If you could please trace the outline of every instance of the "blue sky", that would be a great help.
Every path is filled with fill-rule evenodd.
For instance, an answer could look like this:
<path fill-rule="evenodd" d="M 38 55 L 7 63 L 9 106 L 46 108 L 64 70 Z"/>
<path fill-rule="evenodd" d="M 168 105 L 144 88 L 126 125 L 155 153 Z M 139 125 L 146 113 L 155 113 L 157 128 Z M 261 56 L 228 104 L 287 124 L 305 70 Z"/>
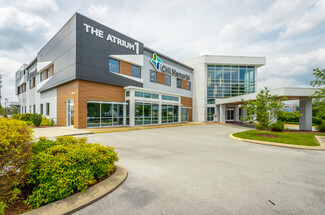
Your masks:
<path fill-rule="evenodd" d="M 158 1 L 154 0 L 142 1 L 96 1 L 26 0 L 18 0 L 14 1 L 0 0 L 0 72 L 3 76 L 2 103 L 6 97 L 11 101 L 17 100 L 14 91 L 15 71 L 24 63 L 29 63 L 46 43 L 65 23 L 74 13 L 78 12 L 121 32 L 143 42 L 146 46 L 159 51 L 180 61 L 202 55 L 214 55 L 265 56 L 267 64 L 258 70 L 258 90 L 266 86 L 272 89 L 287 86 L 309 86 L 309 82 L 313 79 L 312 68 L 325 68 L 325 0 L 280 0 L 276 1 L 246 0 L 222 0 L 198 1 L 186 0 Z"/>

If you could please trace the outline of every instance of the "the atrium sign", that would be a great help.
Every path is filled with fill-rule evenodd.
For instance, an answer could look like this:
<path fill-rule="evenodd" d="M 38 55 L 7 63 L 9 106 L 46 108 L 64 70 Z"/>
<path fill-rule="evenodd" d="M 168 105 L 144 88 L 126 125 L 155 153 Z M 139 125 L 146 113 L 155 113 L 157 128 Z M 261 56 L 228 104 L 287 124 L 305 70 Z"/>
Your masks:
<path fill-rule="evenodd" d="M 93 27 L 85 23 L 82 24 L 85 26 L 85 31 L 100 38 L 105 39 L 110 42 L 118 45 L 124 48 L 132 50 L 136 52 L 136 54 L 139 54 L 139 43 L 137 42 L 133 42 L 126 41 L 120 38 L 109 33 L 107 35 L 104 35 L 104 31 Z"/>
<path fill-rule="evenodd" d="M 171 67 L 164 64 L 162 64 L 162 60 L 160 59 L 156 53 L 153 53 L 153 58 L 152 56 L 151 62 L 154 67 L 156 70 L 169 75 L 175 76 L 182 79 L 189 80 L 190 80 L 190 76 L 187 74 L 181 73 L 176 70 L 177 69 L 171 68 Z"/>

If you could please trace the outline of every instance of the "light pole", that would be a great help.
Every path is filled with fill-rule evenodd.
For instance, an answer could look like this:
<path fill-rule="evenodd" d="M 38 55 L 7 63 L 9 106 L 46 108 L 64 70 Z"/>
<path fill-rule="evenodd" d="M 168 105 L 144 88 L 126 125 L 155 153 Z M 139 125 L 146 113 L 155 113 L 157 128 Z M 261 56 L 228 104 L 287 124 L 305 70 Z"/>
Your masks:
<path fill-rule="evenodd" d="M 7 108 L 8 98 L 5 98 L 5 109 L 4 114 L 7 114 Z"/>

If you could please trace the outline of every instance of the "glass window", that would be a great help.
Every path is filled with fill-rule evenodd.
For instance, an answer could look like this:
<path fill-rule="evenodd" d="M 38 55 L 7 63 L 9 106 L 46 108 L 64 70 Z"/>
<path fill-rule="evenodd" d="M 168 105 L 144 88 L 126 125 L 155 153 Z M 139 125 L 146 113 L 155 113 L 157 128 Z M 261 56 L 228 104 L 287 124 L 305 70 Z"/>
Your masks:
<path fill-rule="evenodd" d="M 240 66 L 240 78 L 238 79 L 242 80 L 245 80 L 246 68 L 246 66 Z"/>
<path fill-rule="evenodd" d="M 232 66 L 231 71 L 232 80 L 238 80 L 238 76 L 239 74 L 238 70 L 238 66 Z"/>
<path fill-rule="evenodd" d="M 46 115 L 50 115 L 50 104 L 48 103 L 46 103 Z"/>
<path fill-rule="evenodd" d="M 177 97 L 173 97 L 174 102 L 175 101 L 179 101 L 179 98 Z"/>
<path fill-rule="evenodd" d="M 40 82 L 44 81 L 43 80 L 43 72 L 41 72 L 40 75 Z"/>
<path fill-rule="evenodd" d="M 188 122 L 188 108 L 181 108 L 181 122 Z"/>
<path fill-rule="evenodd" d="M 177 78 L 177 88 L 182 88 L 182 80 Z"/>
<path fill-rule="evenodd" d="M 168 122 L 167 118 L 168 114 L 167 109 L 168 106 L 166 105 L 162 105 L 162 123 L 167 123 Z"/>
<path fill-rule="evenodd" d="M 157 82 L 157 72 L 152 70 L 150 70 L 150 82 L 158 83 Z"/>
<path fill-rule="evenodd" d="M 141 68 L 138 66 L 136 66 L 132 65 L 132 76 L 134 77 L 141 78 Z"/>
<path fill-rule="evenodd" d="M 213 117 L 215 109 L 214 107 L 208 107 L 207 110 L 207 121 L 213 121 L 214 120 Z"/>
<path fill-rule="evenodd" d="M 33 81 L 33 87 L 37 86 L 36 85 L 36 78 L 34 76 Z"/>
<path fill-rule="evenodd" d="M 151 124 L 151 104 L 144 104 L 143 108 L 144 112 L 144 124 Z"/>
<path fill-rule="evenodd" d="M 151 98 L 151 93 L 146 93 L 145 91 L 144 96 L 144 98 Z"/>
<path fill-rule="evenodd" d="M 152 124 L 154 124 L 158 123 L 158 118 L 159 114 L 158 109 L 160 108 L 158 108 L 159 106 L 155 104 L 152 104 Z"/>
<path fill-rule="evenodd" d="M 168 96 L 168 100 L 171 101 L 175 100 L 174 99 L 174 97 L 172 96 Z"/>
<path fill-rule="evenodd" d="M 165 75 L 165 85 L 171 86 L 171 76 L 167 75 Z"/>
<path fill-rule="evenodd" d="M 154 99 L 158 99 L 159 97 L 159 95 L 157 94 L 151 94 L 151 97 Z"/>
<path fill-rule="evenodd" d="M 187 90 L 191 90 L 191 82 L 189 81 L 187 81 Z"/>
<path fill-rule="evenodd" d="M 44 115 L 43 114 L 43 104 L 40 104 L 40 114 Z"/>
<path fill-rule="evenodd" d="M 109 71 L 115 73 L 120 73 L 120 61 L 110 58 L 109 59 Z"/>
<path fill-rule="evenodd" d="M 174 122 L 174 108 L 173 107 L 175 106 L 171 105 L 168 105 L 168 123 Z"/>
<path fill-rule="evenodd" d="M 162 100 L 168 100 L 168 97 L 166 95 L 162 95 Z"/>
<path fill-rule="evenodd" d="M 174 106 L 174 113 L 173 114 L 174 118 L 174 122 L 178 122 L 178 106 Z"/>
<path fill-rule="evenodd" d="M 126 91 L 126 97 L 129 97 L 130 93 L 129 91 Z"/>
<path fill-rule="evenodd" d="M 47 76 L 44 78 L 48 79 L 49 77 L 49 69 L 46 69 L 45 75 Z"/>
<path fill-rule="evenodd" d="M 135 91 L 135 97 L 143 97 L 143 92 L 137 91 Z"/>

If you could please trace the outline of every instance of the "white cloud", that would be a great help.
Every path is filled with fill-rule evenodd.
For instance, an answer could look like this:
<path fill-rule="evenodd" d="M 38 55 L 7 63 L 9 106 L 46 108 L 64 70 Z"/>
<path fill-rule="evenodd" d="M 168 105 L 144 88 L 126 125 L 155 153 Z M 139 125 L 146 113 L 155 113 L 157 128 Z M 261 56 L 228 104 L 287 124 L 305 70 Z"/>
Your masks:
<path fill-rule="evenodd" d="M 22 12 L 15 8 L 10 6 L 11 7 L 6 7 L 0 8 L 1 19 L 0 20 L 0 37 L 1 41 L 0 46 L 1 49 L 9 49 L 14 50 L 12 49 L 22 48 L 26 44 L 39 43 L 41 37 L 45 35 L 50 28 L 50 24 L 40 17 L 36 15 L 29 14 L 24 12 Z"/>
<path fill-rule="evenodd" d="M 37 15 L 41 15 L 45 16 L 50 13 L 58 10 L 59 8 L 55 1 L 51 0 L 21 0 L 16 3 L 16 6 L 28 12 L 34 13 Z"/>

